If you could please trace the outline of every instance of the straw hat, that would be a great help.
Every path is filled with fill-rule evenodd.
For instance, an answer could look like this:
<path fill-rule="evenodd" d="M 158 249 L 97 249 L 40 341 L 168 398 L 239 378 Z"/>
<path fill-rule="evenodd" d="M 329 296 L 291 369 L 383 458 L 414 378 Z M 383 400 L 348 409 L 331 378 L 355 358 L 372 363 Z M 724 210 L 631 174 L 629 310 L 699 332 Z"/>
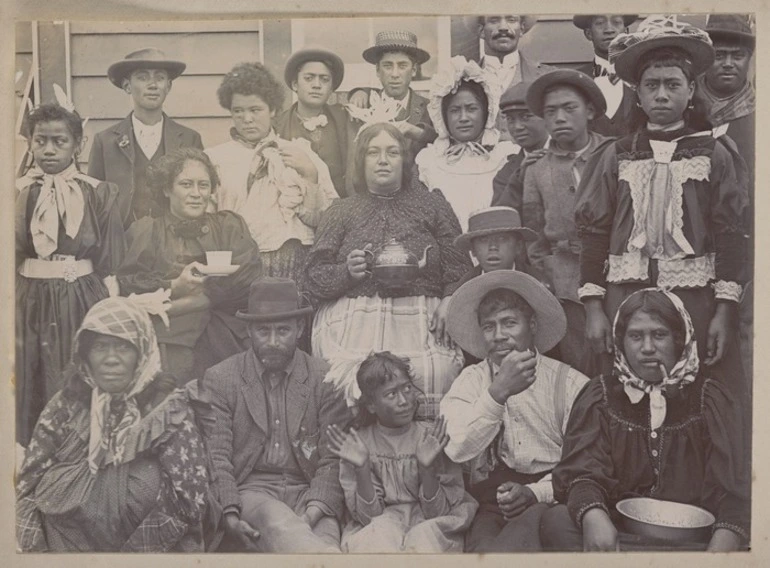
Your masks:
<path fill-rule="evenodd" d="M 499 270 L 480 275 L 463 284 L 452 296 L 448 307 L 447 328 L 450 335 L 460 347 L 477 358 L 485 358 L 488 354 L 482 331 L 478 321 L 478 307 L 485 294 L 499 288 L 511 290 L 521 296 L 534 310 L 537 323 L 537 329 L 534 340 L 536 348 L 541 352 L 547 352 L 559 343 L 566 331 L 566 316 L 558 299 L 539 281 L 528 274 L 512 270 Z"/>
<path fill-rule="evenodd" d="M 296 52 L 290 56 L 285 66 L 284 79 L 289 88 L 297 78 L 299 70 L 306 62 L 320 62 L 326 65 L 329 69 L 332 75 L 332 90 L 335 92 L 342 82 L 344 77 L 344 64 L 341 58 L 332 52 L 323 49 L 307 48 Z"/>
<path fill-rule="evenodd" d="M 167 71 L 171 81 L 181 75 L 186 68 L 186 64 L 180 61 L 172 60 L 168 59 L 162 50 L 155 48 L 149 47 L 130 53 L 122 60 L 111 65 L 107 70 L 108 77 L 113 84 L 119 88 L 123 88 L 122 84 L 124 79 L 130 76 L 132 72 L 138 69 L 163 69 Z"/>
<path fill-rule="evenodd" d="M 372 64 L 377 64 L 381 58 L 383 53 L 389 51 L 402 51 L 409 54 L 415 61 L 418 65 L 424 63 L 430 59 L 430 54 L 417 46 L 417 36 L 412 32 L 401 30 L 379 32 L 376 37 L 374 46 L 368 48 L 362 53 L 362 57 L 368 62 Z"/>
<path fill-rule="evenodd" d="M 596 84 L 593 79 L 586 74 L 573 69 L 557 69 L 540 76 L 532 84 L 528 90 L 526 96 L 527 104 L 531 111 L 539 117 L 543 117 L 544 112 L 543 108 L 546 91 L 554 85 L 565 85 L 573 87 L 583 94 L 593 104 L 598 116 L 604 115 L 607 108 L 606 100 L 601 90 Z"/>
<path fill-rule="evenodd" d="M 691 64 L 695 75 L 699 75 L 708 69 L 714 61 L 715 54 L 711 39 L 705 31 L 689 24 L 677 21 L 675 16 L 664 16 L 658 15 L 649 17 L 639 24 L 637 31 L 627 34 L 619 34 L 609 45 L 609 62 L 614 64 L 617 75 L 626 82 L 636 84 L 640 60 L 650 51 L 664 47 L 676 48 L 685 52 Z"/>
<path fill-rule="evenodd" d="M 516 234 L 526 241 L 531 241 L 537 239 L 537 234 L 532 229 L 522 226 L 518 211 L 512 207 L 502 206 L 494 206 L 475 211 L 470 214 L 468 220 L 468 230 L 456 238 L 454 242 L 455 246 L 466 251 L 470 249 L 472 239 L 482 236 L 498 233 L 509 232 Z"/>
<path fill-rule="evenodd" d="M 296 284 L 292 279 L 265 277 L 252 282 L 249 293 L 248 307 L 246 312 L 239 310 L 236 314 L 237 318 L 252 321 L 274 321 L 295 318 L 312 312 L 312 307 L 301 307 L 301 298 Z"/>

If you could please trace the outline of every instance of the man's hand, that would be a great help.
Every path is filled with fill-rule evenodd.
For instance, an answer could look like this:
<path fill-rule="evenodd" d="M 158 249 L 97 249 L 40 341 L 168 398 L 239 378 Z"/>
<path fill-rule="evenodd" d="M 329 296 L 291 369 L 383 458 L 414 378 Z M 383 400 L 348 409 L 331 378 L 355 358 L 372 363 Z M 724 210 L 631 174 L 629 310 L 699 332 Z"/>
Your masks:
<path fill-rule="evenodd" d="M 506 482 L 497 487 L 497 501 L 505 520 L 508 521 L 524 512 L 528 508 L 537 503 L 537 499 L 533 491 L 529 488 L 523 485 L 512 482 Z"/>
<path fill-rule="evenodd" d="M 324 515 L 323 511 L 320 507 L 311 504 L 307 506 L 305 513 L 301 516 L 302 520 L 306 522 L 312 529 Z"/>
<path fill-rule="evenodd" d="M 240 518 L 237 513 L 230 512 L 225 514 L 224 521 L 224 527 L 226 534 L 236 539 L 248 551 L 258 551 L 260 550 L 257 544 L 260 534 L 248 523 Z"/>
<path fill-rule="evenodd" d="M 199 268 L 205 266 L 198 262 L 192 262 L 184 267 L 179 276 L 171 281 L 171 299 L 184 297 L 189 295 L 193 295 L 203 290 L 203 284 L 207 277 L 200 272 Z"/>
<path fill-rule="evenodd" d="M 547 154 L 548 150 L 546 149 L 539 149 L 528 153 L 522 162 L 521 167 L 525 168 L 531 165 Z"/>
<path fill-rule="evenodd" d="M 611 353 L 613 349 L 612 329 L 603 308 L 601 299 L 595 298 L 584 301 L 586 312 L 586 336 L 591 347 L 594 352 L 600 354 L 605 352 Z"/>
<path fill-rule="evenodd" d="M 290 144 L 278 149 L 283 161 L 286 166 L 294 169 L 307 181 L 311 183 L 318 183 L 318 170 L 310 158 L 300 147 L 295 144 Z"/>
<path fill-rule="evenodd" d="M 359 108 L 369 108 L 369 98 L 368 93 L 362 90 L 359 90 L 352 95 L 348 100 L 348 103 Z"/>
<path fill-rule="evenodd" d="M 499 371 L 489 388 L 489 393 L 498 404 L 504 404 L 509 397 L 520 393 L 527 389 L 534 383 L 536 376 L 535 371 L 537 359 L 535 353 L 529 350 L 525 351 L 514 350 L 507 354 L 501 363 Z"/>
<path fill-rule="evenodd" d="M 617 530 L 606 512 L 600 508 L 592 508 L 585 513 L 582 520 L 583 534 L 583 551 L 614 551 L 619 550 L 619 542 Z"/>
<path fill-rule="evenodd" d="M 394 123 L 395 127 L 406 137 L 413 140 L 417 140 L 421 138 L 424 132 L 422 128 L 416 126 L 404 120 L 405 121 L 398 121 Z"/>
<path fill-rule="evenodd" d="M 721 301 L 717 303 L 715 312 L 709 324 L 707 340 L 707 357 L 703 360 L 704 365 L 713 365 L 722 359 L 725 353 L 730 336 L 733 337 L 736 332 L 734 324 L 736 316 L 737 305 L 732 302 Z"/>
<path fill-rule="evenodd" d="M 446 322 L 448 313 L 448 306 L 452 296 L 445 296 L 440 302 L 437 308 L 434 312 L 431 320 L 429 324 L 429 331 L 433 333 L 436 341 L 439 345 L 447 347 L 451 349 L 454 348 L 454 343 L 449 334 L 446 326 Z"/>

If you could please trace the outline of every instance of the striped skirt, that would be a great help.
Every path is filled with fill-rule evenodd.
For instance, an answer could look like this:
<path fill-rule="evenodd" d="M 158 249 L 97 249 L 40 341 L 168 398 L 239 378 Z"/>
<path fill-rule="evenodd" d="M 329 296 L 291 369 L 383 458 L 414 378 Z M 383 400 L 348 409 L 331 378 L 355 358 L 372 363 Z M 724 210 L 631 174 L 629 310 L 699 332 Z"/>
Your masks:
<path fill-rule="evenodd" d="M 440 401 L 462 369 L 464 361 L 460 348 L 451 349 L 438 345 L 428 327 L 434 312 L 440 302 L 439 298 L 420 296 L 396 298 L 381 298 L 376 295 L 372 297 L 342 298 L 324 305 L 317 311 L 312 328 L 312 350 L 314 355 L 325 359 L 332 366 L 325 380 L 342 389 L 350 406 L 355 404 L 360 395 L 356 380 L 356 374 L 361 362 L 373 352 L 390 351 L 396 355 L 408 358 L 413 369 L 416 385 L 423 393 L 416 419 L 433 419 L 438 416 Z"/>

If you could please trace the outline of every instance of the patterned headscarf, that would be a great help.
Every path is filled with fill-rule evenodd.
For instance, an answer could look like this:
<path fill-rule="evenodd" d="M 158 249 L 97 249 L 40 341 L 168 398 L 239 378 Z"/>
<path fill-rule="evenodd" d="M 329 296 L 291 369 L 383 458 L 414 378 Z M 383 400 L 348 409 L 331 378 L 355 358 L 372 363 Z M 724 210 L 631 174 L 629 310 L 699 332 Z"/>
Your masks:
<path fill-rule="evenodd" d="M 645 381 L 636 375 L 630 366 L 623 350 L 623 345 L 615 345 L 614 354 L 614 372 L 624 387 L 625 392 L 632 404 L 638 404 L 647 392 L 650 402 L 651 429 L 655 430 L 663 424 L 666 414 L 666 403 L 665 392 L 670 389 L 692 383 L 695 379 L 699 369 L 699 360 L 693 326 L 691 318 L 680 299 L 672 293 L 659 288 L 647 288 L 636 292 L 624 300 L 617 313 L 613 325 L 613 337 L 616 337 L 619 315 L 623 305 L 638 294 L 653 291 L 663 294 L 671 301 L 683 321 L 685 330 L 684 347 L 679 359 L 661 383 L 652 383 Z"/>
<path fill-rule="evenodd" d="M 99 302 L 90 309 L 76 335 L 73 344 L 73 362 L 88 385 L 92 387 L 90 440 L 88 461 L 90 470 L 94 473 L 111 460 L 118 464 L 122 462 L 127 439 L 133 427 L 140 423 L 141 415 L 135 397 L 144 390 L 161 370 L 161 360 L 155 332 L 148 314 L 129 299 L 122 297 L 112 297 Z M 80 357 L 79 350 L 83 330 L 119 338 L 130 342 L 139 353 L 133 379 L 124 393 L 112 394 L 104 392 L 96 385 L 87 362 Z M 110 422 L 112 401 L 122 401 L 125 405 L 125 412 L 116 427 Z"/>

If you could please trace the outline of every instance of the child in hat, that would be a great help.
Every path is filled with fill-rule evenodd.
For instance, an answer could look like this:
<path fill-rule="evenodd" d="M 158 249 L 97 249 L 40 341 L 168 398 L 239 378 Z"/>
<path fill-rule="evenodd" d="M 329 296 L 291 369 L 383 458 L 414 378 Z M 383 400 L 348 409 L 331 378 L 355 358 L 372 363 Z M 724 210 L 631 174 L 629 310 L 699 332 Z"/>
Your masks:
<path fill-rule="evenodd" d="M 352 429 L 346 434 L 336 425 L 329 426 L 328 432 L 330 450 L 340 458 L 340 479 L 351 520 L 343 530 L 342 549 L 346 552 L 462 552 L 464 533 L 470 525 L 478 505 L 464 490 L 461 468 L 445 457 L 444 450 L 449 441 L 446 424 L 441 415 L 433 424 L 413 421 L 420 393 L 414 383 L 408 360 L 386 351 L 372 354 L 361 363 L 356 378 L 361 396 L 359 400 L 359 430 Z"/>

